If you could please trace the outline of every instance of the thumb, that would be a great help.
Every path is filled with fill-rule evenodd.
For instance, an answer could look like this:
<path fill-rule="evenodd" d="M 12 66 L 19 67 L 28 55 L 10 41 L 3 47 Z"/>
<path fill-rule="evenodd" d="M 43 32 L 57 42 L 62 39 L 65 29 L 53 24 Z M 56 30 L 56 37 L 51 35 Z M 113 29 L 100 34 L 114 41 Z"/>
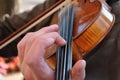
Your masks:
<path fill-rule="evenodd" d="M 77 63 L 73 66 L 72 73 L 72 80 L 84 80 L 85 76 L 85 68 L 86 64 L 85 60 L 81 60 L 77 61 Z"/>

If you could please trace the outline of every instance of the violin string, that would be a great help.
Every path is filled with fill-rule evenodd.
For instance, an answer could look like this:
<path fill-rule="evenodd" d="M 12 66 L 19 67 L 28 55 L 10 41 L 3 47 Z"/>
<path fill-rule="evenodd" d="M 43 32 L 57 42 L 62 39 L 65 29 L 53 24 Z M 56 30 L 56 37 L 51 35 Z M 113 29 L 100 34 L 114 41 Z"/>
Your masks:
<path fill-rule="evenodd" d="M 61 48 L 58 46 L 56 54 L 57 61 L 56 62 L 56 69 L 55 73 L 56 71 L 55 75 L 56 75 L 55 79 L 58 80 L 59 80 L 60 69 L 60 65 L 61 57 L 60 59 L 61 55 L 60 57 L 61 52 Z M 62 15 L 59 15 L 59 24 L 60 28 L 59 26 L 60 30 L 59 28 L 59 34 L 62 35 L 62 31 L 61 33 L 62 29 L 62 27 L 61 23 L 62 25 L 61 21 L 62 23 L 61 19 L 62 20 L 60 16 Z"/>
<path fill-rule="evenodd" d="M 71 7 L 72 6 L 69 7 L 67 12 L 68 12 L 66 16 L 67 16 L 67 18 L 68 24 L 66 24 L 67 28 L 68 32 L 67 30 L 67 36 L 66 34 L 67 38 L 67 46 L 66 44 L 67 48 L 67 49 L 66 53 L 67 51 L 66 56 L 66 66 L 65 71 L 66 69 L 65 74 L 65 78 L 64 76 L 65 80 L 69 80 L 69 78 L 68 74 L 69 74 L 68 70 L 69 66 L 68 68 L 69 64 L 68 62 L 69 52 L 69 45 L 70 47 L 69 43 L 70 35 L 69 37 L 70 32 L 69 34 L 70 25 L 69 27 L 70 21 L 70 17 L 71 17 L 69 13 L 72 13 L 70 11 Z"/>
<path fill-rule="evenodd" d="M 55 76 L 56 74 L 55 79 L 58 80 L 59 80 L 59 76 L 60 72 L 59 73 L 60 69 L 59 70 L 60 63 L 60 59 L 61 55 L 60 57 L 61 49 L 58 47 L 56 54 L 57 53 L 56 55 L 57 59 L 56 65 L 56 69 L 55 73 L 56 71 Z"/>
<path fill-rule="evenodd" d="M 66 46 L 61 47 L 61 57 L 60 70 L 60 80 L 62 80 L 63 76 L 63 72 L 65 60 L 64 52 L 65 48 L 65 47 Z M 65 29 L 66 31 L 65 27 L 66 29 L 65 24 L 65 15 L 66 16 L 64 12 L 63 13 L 62 15 L 64 15 L 64 17 L 60 17 L 62 18 L 62 29 L 63 27 L 62 32 L 63 32 L 61 36 L 66 40 L 65 37 Z"/>
<path fill-rule="evenodd" d="M 66 71 L 68 72 L 65 72 L 69 74 L 66 74 L 66 80 L 70 80 L 71 76 L 70 73 L 72 66 L 72 52 L 71 47 L 72 35 L 73 29 L 74 15 L 74 7 L 75 6 L 71 5 L 71 9 L 69 11 L 68 16 L 69 14 L 68 19 L 69 22 L 68 27 L 69 27 L 68 34 L 69 32 L 68 38 L 69 36 L 68 41 L 68 45 L 67 58 L 67 63 L 65 64 L 69 64 L 66 66 Z"/>
<path fill-rule="evenodd" d="M 66 72 L 67 61 L 67 57 L 68 43 L 68 36 L 69 32 L 68 34 L 69 28 L 68 26 L 69 22 L 68 24 L 69 19 L 68 21 L 69 14 L 68 16 L 69 11 L 69 7 L 68 6 L 65 10 L 65 18 L 64 16 L 65 20 L 65 26 L 64 24 L 65 29 L 64 32 L 65 30 L 64 38 L 66 41 L 66 43 L 64 51 L 64 57 L 63 55 L 64 59 L 64 62 L 62 70 L 63 73 L 61 74 L 63 75 L 62 80 L 66 80 L 65 79 L 67 73 Z M 68 80 L 68 79 L 67 78 L 67 80 Z"/>
<path fill-rule="evenodd" d="M 67 55 L 67 47 L 68 35 L 68 23 L 69 25 L 68 20 L 68 13 L 69 7 L 66 7 L 65 11 L 65 15 L 64 19 L 65 17 L 64 21 L 65 19 L 64 24 L 65 22 L 64 26 L 64 30 L 65 28 L 64 33 L 64 39 L 66 40 L 66 44 L 64 48 L 64 54 L 63 52 L 64 56 L 63 54 L 64 59 L 62 71 L 63 73 L 62 72 L 63 77 L 62 75 L 62 80 L 66 80 L 65 79 L 66 72 L 65 74 L 66 70 L 66 61 L 67 57 L 66 59 Z"/>

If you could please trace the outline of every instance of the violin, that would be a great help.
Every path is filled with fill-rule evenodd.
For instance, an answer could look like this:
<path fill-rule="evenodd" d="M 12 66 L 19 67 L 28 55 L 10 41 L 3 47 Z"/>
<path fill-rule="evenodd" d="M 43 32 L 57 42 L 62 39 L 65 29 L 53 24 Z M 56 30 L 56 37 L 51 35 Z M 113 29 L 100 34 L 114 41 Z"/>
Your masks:
<path fill-rule="evenodd" d="M 33 27 L 44 19 L 58 10 L 61 9 L 60 13 L 68 4 L 74 6 L 74 20 L 73 24 L 72 39 L 71 43 L 72 59 L 72 65 L 74 65 L 74 63 L 80 59 L 81 59 L 87 56 L 89 53 L 91 51 L 103 40 L 110 31 L 111 30 L 114 23 L 115 19 L 114 15 L 111 13 L 111 9 L 107 4 L 107 3 L 102 0 L 94 0 L 96 1 L 88 0 L 75 0 L 71 1 L 67 0 L 61 0 L 49 9 L 45 11 L 45 12 L 38 16 L 36 18 L 32 20 L 27 24 L 19 30 L 17 31 L 21 33 L 19 33 L 16 35 L 16 33 L 13 34 L 1 42 L 0 43 L 0 49 L 7 45 L 8 44 L 13 40 L 19 36 L 24 33 L 28 30 Z M 49 66 L 54 70 L 55 70 L 56 60 L 56 54 L 55 54 L 57 49 L 56 49 L 57 47 L 54 43 L 52 46 L 48 48 L 45 55 L 45 59 Z M 54 19 L 53 19 L 51 24 L 56 23 L 58 23 L 59 19 L 56 15 Z M 14 34 L 15 36 L 13 39 Z M 79 2 L 82 1 L 81 3 Z"/>
<path fill-rule="evenodd" d="M 88 0 L 84 3 L 85 4 L 79 7 L 79 5 L 75 5 L 75 9 L 74 11 L 75 13 L 74 18 L 73 33 L 71 45 L 72 45 L 72 56 L 73 60 L 72 58 L 73 63 L 74 63 L 80 59 L 81 59 L 87 56 L 91 50 L 93 50 L 105 37 L 110 31 L 113 26 L 115 20 L 115 16 L 110 11 L 110 7 L 109 9 L 107 4 L 106 6 L 107 3 L 104 4 L 104 2 L 97 0 L 93 2 L 90 2 L 90 0 Z M 54 71 L 55 69 L 56 58 L 55 55 L 56 57 L 55 51 L 56 53 L 56 45 L 52 45 L 46 52 L 45 58 L 49 65 Z M 55 21 L 59 21 L 57 20 L 52 20 Z M 54 21 L 53 23 L 55 23 Z"/>

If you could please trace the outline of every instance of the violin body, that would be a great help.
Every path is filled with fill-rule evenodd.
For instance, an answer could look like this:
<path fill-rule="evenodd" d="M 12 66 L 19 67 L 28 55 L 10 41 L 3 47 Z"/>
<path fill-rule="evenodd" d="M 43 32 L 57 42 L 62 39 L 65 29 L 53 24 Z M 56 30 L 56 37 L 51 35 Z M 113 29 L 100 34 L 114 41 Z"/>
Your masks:
<path fill-rule="evenodd" d="M 83 19 L 82 20 L 80 19 L 75 19 L 75 20 L 79 20 L 79 22 L 75 24 L 80 27 L 78 27 L 75 29 L 74 30 L 72 45 L 74 55 L 76 59 L 77 60 L 84 57 L 94 48 L 100 43 L 109 32 L 111 29 L 114 23 L 115 19 L 114 15 L 110 13 L 110 11 L 100 2 L 96 0 L 96 1 L 92 3 L 88 2 L 87 1 L 86 5 L 81 12 L 81 13 L 76 14 L 82 16 Z M 78 21 L 74 21 L 76 22 Z M 79 57 L 78 55 L 79 53 Z M 86 9 L 88 10 L 85 10 Z M 88 13 L 90 14 L 87 14 Z"/>
<path fill-rule="evenodd" d="M 114 15 L 110 12 L 110 8 L 107 7 L 109 6 L 104 3 L 106 2 L 99 1 L 97 0 L 93 2 L 90 2 L 90 0 L 86 0 L 86 1 L 82 6 L 76 5 L 75 6 L 75 13 L 74 22 L 72 45 L 72 51 L 73 63 L 74 63 L 78 60 L 83 58 L 88 55 L 88 53 L 98 45 L 105 37 L 109 32 L 111 29 L 114 23 L 115 19 Z M 55 55 L 56 49 L 56 45 L 54 45 L 49 48 L 48 49 L 45 56 L 46 61 L 50 67 L 54 70 L 55 68 L 56 59 L 55 57 L 56 53 Z M 57 20 L 53 20 L 54 23 L 55 23 L 54 21 L 59 21 Z"/>

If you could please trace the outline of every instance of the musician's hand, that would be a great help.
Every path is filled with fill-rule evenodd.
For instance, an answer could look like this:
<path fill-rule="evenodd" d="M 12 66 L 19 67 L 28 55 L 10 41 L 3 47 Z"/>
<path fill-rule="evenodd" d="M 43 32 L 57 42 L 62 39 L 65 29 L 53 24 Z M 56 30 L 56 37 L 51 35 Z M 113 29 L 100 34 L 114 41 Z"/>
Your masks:
<path fill-rule="evenodd" d="M 18 50 L 21 66 L 21 70 L 26 79 L 27 80 L 54 80 L 54 72 L 47 64 L 44 58 L 44 55 L 47 48 L 53 44 L 55 44 L 61 46 L 65 45 L 66 42 L 64 40 L 57 32 L 58 30 L 58 26 L 56 25 L 51 25 L 53 26 L 46 27 L 42 29 L 39 30 L 39 31 L 28 33 L 18 44 Z M 72 80 L 79 78 L 78 80 L 83 80 L 85 75 L 85 63 L 84 61 L 80 61 L 73 67 L 72 74 L 73 76 L 71 77 L 75 78 Z"/>

